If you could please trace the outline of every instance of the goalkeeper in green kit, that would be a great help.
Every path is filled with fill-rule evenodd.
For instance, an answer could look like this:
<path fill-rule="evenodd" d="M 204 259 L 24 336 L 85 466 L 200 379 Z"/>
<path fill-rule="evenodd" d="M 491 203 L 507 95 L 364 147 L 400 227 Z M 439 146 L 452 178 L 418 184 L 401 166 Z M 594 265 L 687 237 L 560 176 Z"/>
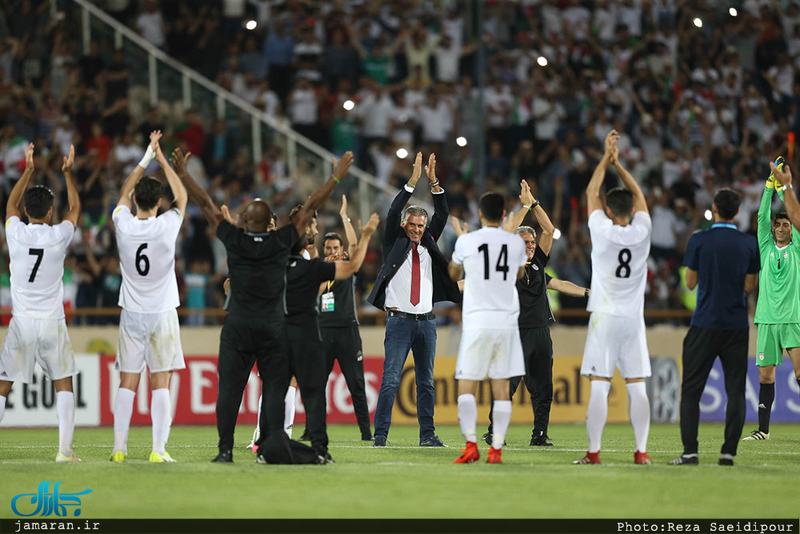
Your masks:
<path fill-rule="evenodd" d="M 759 369 L 759 398 L 758 413 L 759 427 L 742 440 L 764 440 L 770 438 L 769 430 L 770 414 L 775 395 L 775 366 L 782 363 L 784 348 L 791 359 L 800 386 L 800 295 L 800 232 L 794 228 L 787 212 L 779 212 L 771 220 L 771 208 L 774 192 L 778 192 L 779 197 L 784 200 L 783 186 L 776 179 L 773 171 L 767 181 L 758 213 L 758 240 L 761 262 L 758 299 L 754 323 L 758 325 L 756 362 Z M 780 174 L 784 171 L 784 159 L 780 156 L 775 162 L 774 167 Z"/>

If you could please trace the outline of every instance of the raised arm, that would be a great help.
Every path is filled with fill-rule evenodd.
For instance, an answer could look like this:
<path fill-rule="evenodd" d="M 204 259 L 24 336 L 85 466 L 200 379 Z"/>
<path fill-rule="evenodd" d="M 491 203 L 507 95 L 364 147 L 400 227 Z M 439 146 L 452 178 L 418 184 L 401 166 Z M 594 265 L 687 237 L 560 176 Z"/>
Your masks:
<path fill-rule="evenodd" d="M 142 177 L 147 167 L 154 158 L 156 154 L 156 147 L 162 135 L 161 131 L 153 131 L 150 135 L 150 143 L 147 148 L 146 152 L 139 164 L 133 169 L 121 187 L 118 202 L 118 206 L 125 206 L 132 210 L 132 197 L 135 186 Z"/>
<path fill-rule="evenodd" d="M 779 170 L 775 165 L 773 161 L 769 163 L 773 174 L 777 182 L 783 186 L 784 196 L 784 201 L 789 218 L 795 228 L 800 229 L 800 204 L 795 194 L 792 182 L 792 177 L 791 170 L 788 164 L 783 165 L 783 168 Z"/>
<path fill-rule="evenodd" d="M 600 189 L 603 183 L 607 169 L 611 159 L 611 150 L 612 140 L 619 137 L 613 129 L 607 136 L 605 142 L 605 152 L 603 157 L 598 164 L 591 178 L 586 190 L 587 202 L 587 209 L 590 214 L 598 209 L 602 210 L 602 202 L 600 198 Z"/>
<path fill-rule="evenodd" d="M 172 154 L 172 163 L 176 174 L 183 186 L 182 188 L 187 194 L 199 207 L 201 212 L 208 222 L 213 232 L 216 232 L 216 228 L 223 219 L 222 213 L 218 206 L 214 203 L 206 191 L 199 186 L 187 171 L 187 164 L 191 153 L 184 154 L 180 148 L 176 148 Z"/>
<path fill-rule="evenodd" d="M 345 195 L 342 195 L 342 206 L 340 210 L 340 216 L 341 216 L 346 238 L 348 243 L 348 257 L 352 258 L 356 252 L 358 245 L 358 241 L 354 226 L 353 225 L 350 218 L 347 213 L 347 200 Z"/>
<path fill-rule="evenodd" d="M 447 220 L 449 213 L 449 209 L 444 191 L 440 186 L 435 172 L 436 158 L 434 152 L 429 155 L 429 161 L 425 168 L 432 194 L 434 207 L 434 212 L 431 218 L 428 230 L 431 234 L 434 240 L 438 240 L 447 224 Z"/>
<path fill-rule="evenodd" d="M 176 172 L 170 165 L 163 153 L 159 144 L 156 144 L 156 159 L 164 171 L 172 192 L 175 204 L 181 214 L 182 219 L 185 215 L 186 207 L 188 199 L 187 192 Z"/>
<path fill-rule="evenodd" d="M 329 180 L 319 189 L 303 204 L 303 208 L 299 211 L 291 221 L 297 230 L 299 236 L 305 232 L 305 228 L 311 220 L 316 211 L 331 194 L 336 186 L 348 173 L 354 159 L 352 151 L 347 151 L 338 162 L 334 158 L 334 172 Z"/>
<path fill-rule="evenodd" d="M 34 170 L 34 146 L 32 142 L 27 148 L 25 156 L 26 166 L 22 175 L 13 188 L 7 202 L 7 208 L 6 221 L 13 216 L 21 218 L 21 213 L 19 207 L 23 196 Z"/>
<path fill-rule="evenodd" d="M 633 176 L 624 168 L 619 158 L 619 151 L 616 145 L 617 135 L 612 140 L 612 145 L 611 149 L 612 155 L 612 161 L 625 187 L 632 193 L 633 199 L 633 206 L 634 212 L 643 211 L 649 214 L 646 199 L 640 187 Z"/>
<path fill-rule="evenodd" d="M 532 202 L 533 212 L 541 229 L 541 234 L 538 239 L 537 246 L 542 249 L 543 252 L 548 255 L 552 247 L 554 237 L 555 227 L 547 214 L 541 205 L 539 201 L 534 198 L 529 189 L 526 182 L 523 182 L 528 189 L 528 193 Z"/>
<path fill-rule="evenodd" d="M 402 187 L 390 206 L 386 219 L 385 226 L 385 230 L 383 234 L 383 241 L 384 251 L 394 243 L 400 231 L 400 227 L 403 209 L 413 193 L 415 186 L 421 175 L 422 169 L 422 153 L 418 151 L 413 166 L 412 175 L 407 184 Z"/>
<path fill-rule="evenodd" d="M 509 232 L 514 232 L 522 223 L 529 212 L 531 207 L 534 203 L 533 196 L 530 191 L 527 181 L 523 180 L 520 182 L 521 190 L 519 198 L 522 205 L 521 209 L 510 217 L 508 223 L 503 225 L 504 229 Z"/>
<path fill-rule="evenodd" d="M 63 157 L 62 170 L 65 176 L 66 185 L 68 198 L 69 212 L 65 215 L 64 220 L 69 220 L 76 228 L 81 212 L 81 204 L 77 184 L 72 172 L 72 168 L 75 156 L 74 146 L 70 145 L 69 157 Z"/>
<path fill-rule="evenodd" d="M 340 280 L 347 279 L 358 271 L 361 267 L 365 258 L 369 245 L 369 241 L 376 230 L 380 221 L 379 216 L 374 212 L 370 218 L 368 223 L 362 230 L 362 235 L 355 252 L 350 258 L 350 262 L 337 262 L 335 279 Z"/>

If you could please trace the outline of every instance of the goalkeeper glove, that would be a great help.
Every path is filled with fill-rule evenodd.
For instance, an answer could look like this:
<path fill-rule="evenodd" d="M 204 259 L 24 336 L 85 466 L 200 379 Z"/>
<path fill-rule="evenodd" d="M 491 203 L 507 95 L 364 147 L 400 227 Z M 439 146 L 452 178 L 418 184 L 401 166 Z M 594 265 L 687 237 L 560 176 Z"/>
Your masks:
<path fill-rule="evenodd" d="M 777 192 L 781 191 L 783 186 L 775 179 L 773 172 L 770 172 L 769 178 L 767 180 L 766 184 L 766 188 L 774 188 Z M 775 161 L 775 165 L 778 170 L 783 170 L 785 159 L 780 155 Z"/>

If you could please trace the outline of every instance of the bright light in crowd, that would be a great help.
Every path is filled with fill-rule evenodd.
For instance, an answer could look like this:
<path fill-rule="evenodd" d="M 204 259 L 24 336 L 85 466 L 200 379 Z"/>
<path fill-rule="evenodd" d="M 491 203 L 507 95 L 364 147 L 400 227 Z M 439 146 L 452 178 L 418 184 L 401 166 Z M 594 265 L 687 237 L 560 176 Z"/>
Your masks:
<path fill-rule="evenodd" d="M 456 139 L 456 143 L 459 147 L 463 147 L 467 145 L 467 140 L 464 136 L 460 136 Z"/>
<path fill-rule="evenodd" d="M 712 214 L 711 210 L 706 210 L 704 215 L 707 220 L 712 220 L 713 215 Z"/>
<path fill-rule="evenodd" d="M 346 100 L 343 104 L 343 108 L 347 111 L 349 111 L 353 109 L 355 104 L 354 103 L 352 100 Z"/>
<path fill-rule="evenodd" d="M 247 21 L 245 26 L 247 30 L 251 30 L 249 31 L 255 30 L 257 26 L 257 22 L 256 21 L 251 19 Z"/>
<path fill-rule="evenodd" d="M 729 10 L 729 13 L 732 17 L 736 17 L 738 15 L 738 11 L 733 7 L 732 6 Z"/>
<path fill-rule="evenodd" d="M 407 150 L 403 148 L 399 148 L 396 153 L 397 157 L 401 159 L 405 159 L 408 155 L 408 151 Z"/>
<path fill-rule="evenodd" d="M 698 28 L 702 28 L 703 24 L 702 20 L 698 17 L 697 17 L 693 19 L 693 24 Z"/>
<path fill-rule="evenodd" d="M 561 235 L 561 234 L 560 230 L 556 228 L 554 231 L 553 236 L 554 239 L 556 240 L 560 239 Z"/>
<path fill-rule="evenodd" d="M 547 66 L 548 62 L 546 58 L 543 56 L 539 56 L 537 60 L 537 63 L 542 67 L 543 67 Z"/>

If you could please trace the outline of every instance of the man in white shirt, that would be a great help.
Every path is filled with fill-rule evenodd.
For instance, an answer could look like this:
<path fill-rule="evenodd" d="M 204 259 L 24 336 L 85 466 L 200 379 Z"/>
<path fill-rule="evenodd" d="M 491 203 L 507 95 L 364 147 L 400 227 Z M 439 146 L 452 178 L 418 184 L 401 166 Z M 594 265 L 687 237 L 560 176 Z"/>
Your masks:
<path fill-rule="evenodd" d="M 151 415 L 153 426 L 153 448 L 148 461 L 159 463 L 176 461 L 165 450 L 171 426 L 171 404 L 168 385 L 173 371 L 185 368 L 176 309 L 180 304 L 175 269 L 175 244 L 182 224 L 188 197 L 185 188 L 161 151 L 159 142 L 161 131 L 151 133 L 149 146 L 142 160 L 125 181 L 120 192 L 118 204 L 113 214 L 122 277 L 119 304 L 122 308 L 116 363 L 121 376 L 114 406 L 114 447 L 110 461 L 125 462 L 127 454 L 127 440 L 135 395 L 145 366 L 149 367 L 152 392 Z M 158 179 L 142 176 L 152 159 L 156 159 L 164 171 L 174 196 L 174 206 L 157 216 L 164 190 Z M 131 212 L 135 203 L 136 215 Z"/>
<path fill-rule="evenodd" d="M 505 214 L 503 196 L 496 193 L 486 193 L 481 197 L 479 212 L 482 229 L 466 234 L 466 227 L 456 226 L 457 239 L 449 270 L 450 277 L 456 281 L 464 277 L 463 324 L 455 375 L 458 382 L 458 412 L 461 431 L 467 441 L 464 453 L 452 463 L 473 463 L 481 458 L 477 446 L 477 407 L 475 396 L 479 382 L 489 377 L 493 395 L 493 437 L 486 463 L 501 463 L 502 448 L 511 417 L 510 378 L 525 375 L 525 366 L 518 326 L 519 306 L 516 281 L 523 276 L 527 258 L 523 239 L 501 228 L 501 222 Z"/>
<path fill-rule="evenodd" d="M 646 451 L 650 420 L 650 409 L 644 381 L 651 373 L 643 312 L 652 224 L 644 195 L 635 180 L 619 161 L 619 152 L 616 146 L 617 132 L 613 129 L 605 139 L 605 154 L 595 170 L 586 191 L 589 216 L 588 225 L 592 242 L 592 283 L 587 309 L 591 314 L 581 370 L 581 374 L 591 379 L 591 390 L 586 422 L 589 446 L 586 456 L 574 464 L 598 464 L 602 433 L 607 419 L 608 397 L 615 366 L 625 380 L 629 399 L 630 417 L 636 444 L 634 458 L 636 465 L 653 463 Z M 613 189 L 607 193 L 605 211 L 600 198 L 600 191 L 609 163 L 613 163 L 625 187 Z"/>
<path fill-rule="evenodd" d="M 447 272 L 447 262 L 436 243 L 446 225 L 448 210 L 446 198 L 435 174 L 435 156 L 431 154 L 426 171 L 431 188 L 435 210 L 428 229 L 428 214 L 421 206 L 404 206 L 413 193 L 422 171 L 422 153 L 417 153 L 412 176 L 395 198 L 387 215 L 383 237 L 384 263 L 367 301 L 376 307 L 387 311 L 384 367 L 375 415 L 374 447 L 385 447 L 391 422 L 392 411 L 404 364 L 410 351 L 413 351 L 417 391 L 417 415 L 420 426 L 420 446 L 445 446 L 435 433 L 434 420 L 434 406 L 435 402 L 433 374 L 436 344 L 436 326 L 433 303 L 446 300 L 458 303 L 461 299 L 457 284 L 450 279 Z"/>
<path fill-rule="evenodd" d="M 10 194 L 7 205 L 6 236 L 10 260 L 12 312 L 13 316 L 0 353 L 0 421 L 3 417 L 7 398 L 14 382 L 33 383 L 34 366 L 37 362 L 55 386 L 57 411 L 59 423 L 59 449 L 55 462 L 79 462 L 72 449 L 75 409 L 72 378 L 78 373 L 66 325 L 63 302 L 64 293 L 62 280 L 67 249 L 80 216 L 81 208 L 77 187 L 71 171 L 74 160 L 74 147 L 70 147 L 69 156 L 63 158 L 62 170 L 65 174 L 68 197 L 69 211 L 60 224 L 51 225 L 54 195 L 50 189 L 39 185 L 26 189 L 34 170 L 34 145 L 29 143 L 25 155 L 25 170 Z M 19 206 L 23 196 L 28 224 L 22 222 Z"/>

